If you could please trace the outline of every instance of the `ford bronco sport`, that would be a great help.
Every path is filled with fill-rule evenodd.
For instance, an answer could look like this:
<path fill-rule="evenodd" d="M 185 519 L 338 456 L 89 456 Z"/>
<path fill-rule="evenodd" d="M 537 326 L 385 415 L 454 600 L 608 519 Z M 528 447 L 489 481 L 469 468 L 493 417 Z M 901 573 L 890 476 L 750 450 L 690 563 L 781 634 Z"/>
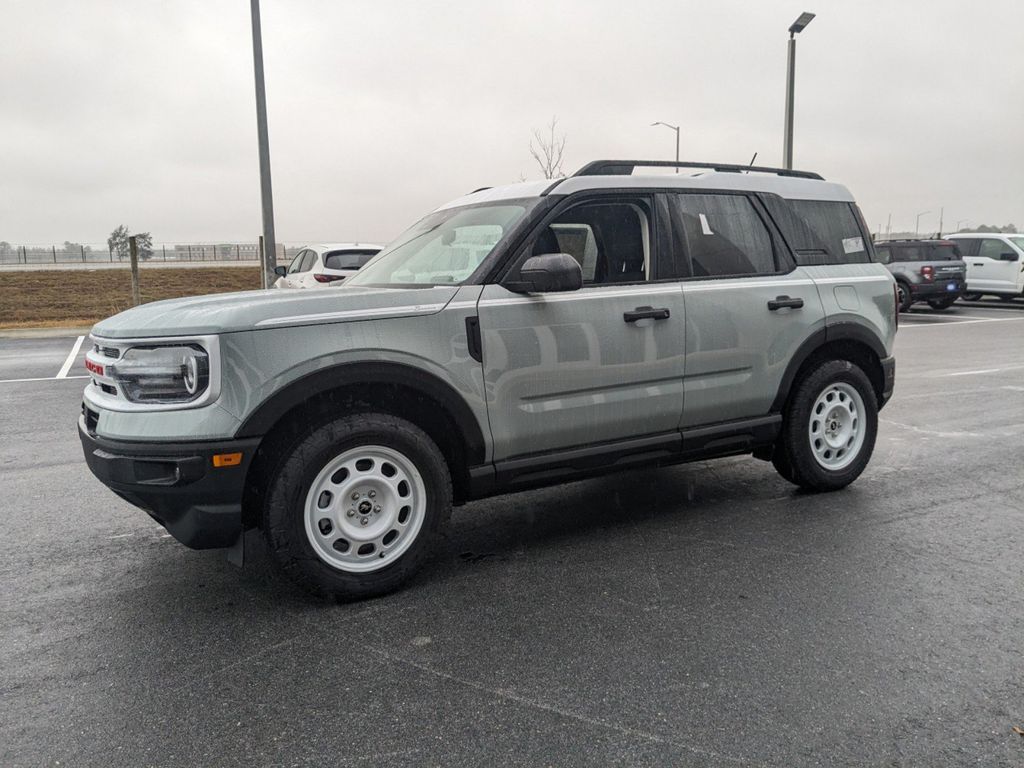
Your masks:
<path fill-rule="evenodd" d="M 181 542 L 195 548 L 241 547 L 245 529 L 259 528 L 280 570 L 317 595 L 342 599 L 382 594 L 404 582 L 421 566 L 454 503 L 634 467 L 746 454 L 771 462 L 786 480 L 816 492 L 842 488 L 859 476 L 873 453 L 879 411 L 893 392 L 896 319 L 893 277 L 874 257 L 868 231 L 849 191 L 811 172 L 714 164 L 596 160 L 569 178 L 477 190 L 428 214 L 335 291 L 256 291 L 149 303 L 102 321 L 93 328 L 79 432 L 88 466 L 115 493 L 146 511 Z M 705 169 L 692 175 L 633 175 L 637 165 Z"/>
<path fill-rule="evenodd" d="M 900 312 L 908 311 L 915 302 L 927 302 L 933 310 L 945 310 L 964 294 L 966 276 L 966 266 L 957 244 L 950 240 L 935 239 L 931 240 L 898 240 L 875 243 L 876 257 L 880 263 L 886 264 L 896 281 Z"/>

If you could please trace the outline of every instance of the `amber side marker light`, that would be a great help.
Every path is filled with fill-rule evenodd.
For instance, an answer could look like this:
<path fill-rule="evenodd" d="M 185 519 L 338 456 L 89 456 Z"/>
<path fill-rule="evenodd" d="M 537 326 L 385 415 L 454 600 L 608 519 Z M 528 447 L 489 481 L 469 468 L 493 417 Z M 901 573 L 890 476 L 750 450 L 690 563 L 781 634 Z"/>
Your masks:
<path fill-rule="evenodd" d="M 216 454 L 212 456 L 212 464 L 216 468 L 236 466 L 241 463 L 243 454 L 239 451 L 234 453 Z"/>

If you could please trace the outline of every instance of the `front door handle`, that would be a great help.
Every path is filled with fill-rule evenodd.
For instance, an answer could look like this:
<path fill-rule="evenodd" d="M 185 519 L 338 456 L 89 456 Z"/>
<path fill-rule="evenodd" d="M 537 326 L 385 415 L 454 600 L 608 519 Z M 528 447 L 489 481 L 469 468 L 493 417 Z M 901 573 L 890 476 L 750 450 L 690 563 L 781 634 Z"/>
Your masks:
<path fill-rule="evenodd" d="M 769 300 L 767 304 L 769 311 L 775 311 L 782 308 L 787 308 L 798 309 L 803 307 L 804 302 L 802 298 L 791 298 L 787 296 L 778 296 L 773 300 Z"/>
<path fill-rule="evenodd" d="M 648 306 L 638 307 L 632 311 L 626 311 L 623 315 L 625 322 L 630 323 L 645 319 L 663 320 L 670 318 L 670 310 L 667 308 L 655 308 Z"/>
<path fill-rule="evenodd" d="M 973 266 L 978 267 L 983 267 L 984 265 L 984 263 L 972 263 Z"/>

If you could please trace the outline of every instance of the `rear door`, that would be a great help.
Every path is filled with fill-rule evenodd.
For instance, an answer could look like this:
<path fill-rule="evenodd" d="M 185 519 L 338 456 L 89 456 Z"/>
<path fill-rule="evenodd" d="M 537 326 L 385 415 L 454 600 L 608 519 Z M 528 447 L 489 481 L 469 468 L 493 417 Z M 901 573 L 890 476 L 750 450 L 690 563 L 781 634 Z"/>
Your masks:
<path fill-rule="evenodd" d="M 529 256 L 555 252 L 568 253 L 580 262 L 585 282 L 580 290 L 562 293 L 516 294 L 495 283 L 485 286 L 479 304 L 485 386 L 496 461 L 571 448 L 603 449 L 634 438 L 675 439 L 682 406 L 685 314 L 681 287 L 657 242 L 653 201 L 649 195 L 614 195 L 567 201 L 523 248 L 507 279 L 516 281 L 518 265 Z"/>
<path fill-rule="evenodd" d="M 814 281 L 791 262 L 782 241 L 758 199 L 741 193 L 717 194 L 669 193 L 674 236 L 686 257 L 690 276 L 682 283 L 686 313 L 686 361 L 682 428 L 689 428 L 767 415 L 779 389 L 785 369 L 799 345 L 824 323 L 824 312 Z"/>

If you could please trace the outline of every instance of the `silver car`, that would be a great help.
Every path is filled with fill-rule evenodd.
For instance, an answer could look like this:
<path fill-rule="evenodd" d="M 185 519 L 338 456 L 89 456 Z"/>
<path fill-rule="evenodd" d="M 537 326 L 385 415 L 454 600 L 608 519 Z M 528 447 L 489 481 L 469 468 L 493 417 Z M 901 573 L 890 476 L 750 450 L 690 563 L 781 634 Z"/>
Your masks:
<path fill-rule="evenodd" d="M 252 291 L 158 302 L 128 310 L 94 326 L 80 429 L 86 460 L 97 477 L 192 548 L 229 547 L 240 557 L 246 529 L 259 528 L 282 571 L 318 596 L 345 599 L 381 594 L 405 582 L 424 562 L 454 503 L 630 468 L 745 454 L 770 462 L 787 481 L 818 492 L 845 487 L 863 471 L 873 451 L 878 411 L 893 393 L 896 310 L 893 277 L 873 257 L 871 239 L 849 191 L 812 173 L 714 164 L 596 161 L 569 178 L 479 190 L 429 213 L 336 291 Z M 691 175 L 636 175 L 636 166 L 669 165 L 696 171 Z"/>

